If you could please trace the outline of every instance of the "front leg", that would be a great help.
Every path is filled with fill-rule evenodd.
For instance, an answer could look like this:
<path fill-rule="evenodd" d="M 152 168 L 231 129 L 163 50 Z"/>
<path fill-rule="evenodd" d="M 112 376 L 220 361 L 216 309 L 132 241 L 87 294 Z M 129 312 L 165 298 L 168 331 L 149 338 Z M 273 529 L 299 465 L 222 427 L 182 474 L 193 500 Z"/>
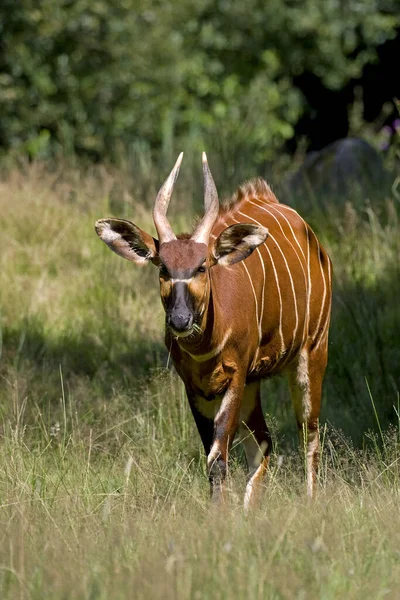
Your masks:
<path fill-rule="evenodd" d="M 204 447 L 205 455 L 209 455 L 213 439 L 214 420 L 213 422 L 215 411 L 215 400 L 213 403 L 195 394 L 188 388 L 186 388 L 187 396 L 191 410 L 194 419 L 200 436 Z"/>
<path fill-rule="evenodd" d="M 214 418 L 214 428 L 212 445 L 209 453 L 207 457 L 207 464 L 211 489 L 212 502 L 219 502 L 223 500 L 224 496 L 224 491 L 228 465 L 228 455 L 239 424 L 240 411 L 244 387 L 244 383 L 233 379 L 223 396 L 220 407 Z"/>

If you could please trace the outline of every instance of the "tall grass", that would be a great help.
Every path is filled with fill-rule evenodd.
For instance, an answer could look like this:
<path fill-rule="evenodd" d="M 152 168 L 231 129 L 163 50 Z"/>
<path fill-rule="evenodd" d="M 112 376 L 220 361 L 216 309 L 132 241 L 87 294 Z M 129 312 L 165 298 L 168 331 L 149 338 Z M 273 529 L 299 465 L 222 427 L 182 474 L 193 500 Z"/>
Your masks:
<path fill-rule="evenodd" d="M 51 172 L 39 163 L 5 174 L 0 185 L 1 234 L 0 273 L 1 328 L 0 405 L 0 598 L 6 598 L 333 598 L 396 598 L 400 581 L 399 526 L 399 436 L 400 314 L 398 310 L 400 241 L 397 200 L 356 210 L 349 203 L 344 214 L 334 208 L 307 214 L 334 262 L 334 307 L 330 340 L 330 358 L 324 389 L 321 434 L 323 449 L 318 498 L 312 506 L 305 497 L 302 464 L 298 453 L 292 411 L 285 382 L 278 379 L 265 383 L 262 400 L 276 441 L 261 508 L 246 519 L 240 507 L 245 481 L 240 445 L 232 451 L 228 504 L 222 512 L 210 511 L 203 453 L 180 382 L 168 368 L 168 354 L 163 345 L 163 321 L 155 269 L 139 269 L 109 252 L 93 232 L 94 221 L 109 214 L 131 219 L 153 233 L 150 207 L 162 177 L 146 162 L 135 165 L 130 178 L 100 167 L 85 173 L 60 169 Z M 183 177 L 171 206 L 172 220 L 179 229 L 191 224 L 198 191 L 191 179 Z"/>

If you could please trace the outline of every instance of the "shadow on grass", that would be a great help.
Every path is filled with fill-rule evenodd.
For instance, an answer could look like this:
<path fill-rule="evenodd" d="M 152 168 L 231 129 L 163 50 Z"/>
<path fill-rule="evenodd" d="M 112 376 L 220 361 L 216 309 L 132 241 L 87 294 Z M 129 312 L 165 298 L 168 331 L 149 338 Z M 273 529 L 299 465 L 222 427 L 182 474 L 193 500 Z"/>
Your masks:
<path fill-rule="evenodd" d="M 163 343 L 161 331 L 159 342 L 143 338 L 133 339 L 121 328 L 113 326 L 102 336 L 88 333 L 62 332 L 57 335 L 51 332 L 46 334 L 44 323 L 35 318 L 24 322 L 19 328 L 5 327 L 3 331 L 3 367 L 10 366 L 17 370 L 23 370 L 25 365 L 32 365 L 40 372 L 59 372 L 61 366 L 64 378 L 83 377 L 101 384 L 106 395 L 113 389 L 125 389 L 148 377 L 156 365 L 167 365 L 167 352 Z"/>

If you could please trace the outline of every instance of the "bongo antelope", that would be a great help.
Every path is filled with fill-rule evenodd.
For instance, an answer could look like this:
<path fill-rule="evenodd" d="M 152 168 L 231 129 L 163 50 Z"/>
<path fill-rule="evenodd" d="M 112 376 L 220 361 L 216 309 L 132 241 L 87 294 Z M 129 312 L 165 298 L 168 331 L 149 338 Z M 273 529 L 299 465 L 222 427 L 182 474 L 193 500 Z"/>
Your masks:
<path fill-rule="evenodd" d="M 307 467 L 307 494 L 313 496 L 319 457 L 318 425 L 322 383 L 327 361 L 328 332 L 331 308 L 331 261 L 309 225 L 293 209 L 280 203 L 264 180 L 256 179 L 240 187 L 229 205 L 220 207 L 216 187 L 203 152 L 204 200 L 205 214 L 192 233 L 176 236 L 169 223 L 166 213 L 182 159 L 182 153 L 158 194 L 152 211 L 158 239 L 152 237 L 130 221 L 112 218 L 96 221 L 96 233 L 117 254 L 139 265 L 151 262 L 158 267 L 161 298 L 166 317 L 165 342 L 177 371 L 184 383 L 190 407 L 205 449 L 212 496 L 215 501 L 223 497 L 229 451 L 236 434 L 243 440 L 248 467 L 248 480 L 245 496 L 245 507 L 253 505 L 269 462 L 271 438 L 260 404 L 260 380 L 283 372 L 287 377 Z"/>

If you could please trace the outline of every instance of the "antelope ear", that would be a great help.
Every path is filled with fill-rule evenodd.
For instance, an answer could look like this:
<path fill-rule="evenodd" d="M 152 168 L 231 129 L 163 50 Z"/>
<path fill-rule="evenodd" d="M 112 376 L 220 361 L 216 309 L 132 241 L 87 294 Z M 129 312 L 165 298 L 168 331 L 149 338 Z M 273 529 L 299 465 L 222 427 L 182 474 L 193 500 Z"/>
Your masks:
<path fill-rule="evenodd" d="M 134 224 L 127 220 L 111 218 L 98 220 L 95 225 L 95 229 L 97 234 L 108 246 L 113 251 L 124 258 L 137 264 L 142 265 L 146 264 L 149 260 L 155 264 L 159 263 L 158 254 L 158 250 L 159 242 Z"/>
<path fill-rule="evenodd" d="M 268 235 L 268 229 L 260 225 L 256 225 L 247 223 L 238 223 L 226 228 L 215 241 L 213 252 L 216 262 L 221 265 L 232 265 L 247 258 L 258 246 L 264 242 Z"/>

